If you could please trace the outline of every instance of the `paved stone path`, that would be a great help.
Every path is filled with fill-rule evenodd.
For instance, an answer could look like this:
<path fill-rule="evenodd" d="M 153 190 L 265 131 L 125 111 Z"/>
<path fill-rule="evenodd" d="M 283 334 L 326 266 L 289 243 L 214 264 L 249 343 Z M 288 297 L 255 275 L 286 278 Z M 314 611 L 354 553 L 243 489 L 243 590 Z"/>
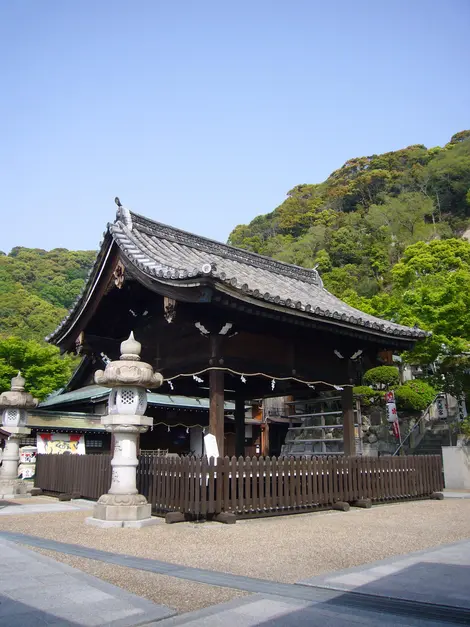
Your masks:
<path fill-rule="evenodd" d="M 162 626 L 185 625 L 192 627 L 218 627 L 222 625 L 280 627 L 319 624 L 338 627 L 354 624 L 371 625 L 402 625 L 416 627 L 425 621 L 428 625 L 470 624 L 470 603 L 468 599 L 470 556 L 470 541 L 466 541 L 337 573 L 294 584 L 287 584 L 178 565 L 155 560 L 118 554 L 11 532 L 0 532 L 0 538 L 64 553 L 189 580 L 248 591 L 255 595 L 228 603 L 155 623 Z"/>
<path fill-rule="evenodd" d="M 377 596 L 423 603 L 447 605 L 467 609 L 470 613 L 470 541 L 462 541 L 456 543 L 399 557 L 391 558 L 363 566 L 312 578 L 301 582 L 304 585 Z"/>
<path fill-rule="evenodd" d="M 447 489 L 443 491 L 444 497 L 445 498 L 470 499 L 470 491 L 468 490 L 447 490 Z"/>
<path fill-rule="evenodd" d="M 58 501 L 54 500 L 41 502 L 16 502 L 12 500 L 0 500 L 0 515 L 11 515 L 47 513 L 70 512 L 84 510 L 91 510 L 93 507 L 93 503 L 83 499 L 79 499 L 71 501 Z"/>
<path fill-rule="evenodd" d="M 53 625 L 81 627 L 103 626 L 114 627 L 128 627 L 150 623 L 175 614 L 174 610 L 155 604 L 68 566 L 9 542 L 0 538 L 0 625 L 7 627 L 31 627 Z"/>

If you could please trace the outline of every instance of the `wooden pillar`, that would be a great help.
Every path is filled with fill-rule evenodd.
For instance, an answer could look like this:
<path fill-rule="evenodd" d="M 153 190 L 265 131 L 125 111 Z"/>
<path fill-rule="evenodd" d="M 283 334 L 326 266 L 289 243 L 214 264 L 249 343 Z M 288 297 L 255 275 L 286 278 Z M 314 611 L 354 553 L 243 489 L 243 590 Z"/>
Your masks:
<path fill-rule="evenodd" d="M 241 456 L 245 457 L 245 398 L 237 396 L 235 400 L 235 411 L 234 415 L 235 419 L 235 453 L 237 457 Z"/>
<path fill-rule="evenodd" d="M 261 452 L 262 456 L 266 456 L 265 457 L 270 455 L 270 443 L 269 426 L 270 426 L 268 422 L 267 422 L 263 425 L 264 427 L 262 431 L 262 445 Z"/>
<path fill-rule="evenodd" d="M 343 429 L 344 447 L 344 456 L 356 456 L 355 444 L 354 409 L 353 391 L 352 386 L 344 387 L 342 394 Z"/>
<path fill-rule="evenodd" d="M 216 437 L 220 457 L 224 457 L 224 372 L 221 370 L 211 370 L 209 373 L 209 391 L 210 397 L 209 420 L 209 432 Z M 220 336 L 215 335 L 211 335 L 211 356 L 210 365 L 218 366 L 221 359 L 220 354 Z"/>

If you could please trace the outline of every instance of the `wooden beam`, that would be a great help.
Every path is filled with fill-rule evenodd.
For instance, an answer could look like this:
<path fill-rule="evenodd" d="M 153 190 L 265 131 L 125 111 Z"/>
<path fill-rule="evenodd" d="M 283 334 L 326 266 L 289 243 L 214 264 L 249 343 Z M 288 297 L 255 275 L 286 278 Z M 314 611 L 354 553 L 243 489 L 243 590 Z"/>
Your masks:
<path fill-rule="evenodd" d="M 224 457 L 224 372 L 220 370 L 211 370 L 209 374 L 209 397 L 210 401 L 209 414 L 209 432 L 215 436 L 217 443 L 220 457 Z M 216 366 L 221 362 L 220 351 L 221 337 L 217 335 L 210 335 L 211 357 L 210 364 Z"/>
<path fill-rule="evenodd" d="M 344 449 L 344 456 L 356 456 L 356 451 L 355 442 L 354 411 L 353 388 L 349 386 L 344 388 L 342 395 L 343 427 Z"/>
<path fill-rule="evenodd" d="M 235 420 L 235 453 L 237 457 L 245 456 L 245 399 L 238 395 L 235 399 L 235 410 L 234 414 Z"/>

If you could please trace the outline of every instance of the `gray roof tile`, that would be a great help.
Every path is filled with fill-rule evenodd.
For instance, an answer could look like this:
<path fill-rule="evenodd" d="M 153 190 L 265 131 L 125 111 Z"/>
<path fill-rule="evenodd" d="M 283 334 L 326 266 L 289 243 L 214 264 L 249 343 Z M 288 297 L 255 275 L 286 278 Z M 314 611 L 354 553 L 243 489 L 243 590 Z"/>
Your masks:
<path fill-rule="evenodd" d="M 324 318 L 345 323 L 350 327 L 363 330 L 370 329 L 389 336 L 418 339 L 428 335 L 424 330 L 404 326 L 375 317 L 349 306 L 324 288 L 317 271 L 284 263 L 164 225 L 133 213 L 128 213 L 125 220 L 118 213 L 117 220 L 108 226 L 108 232 L 126 257 L 143 272 L 152 278 L 179 281 L 194 277 L 208 276 L 232 287 L 241 297 L 245 295 L 290 309 L 306 312 L 314 318 Z M 83 296 L 74 307 L 70 315 L 48 339 L 53 341 L 57 337 L 59 329 L 72 318 L 82 305 Z M 100 253 L 96 263 L 100 263 Z"/>

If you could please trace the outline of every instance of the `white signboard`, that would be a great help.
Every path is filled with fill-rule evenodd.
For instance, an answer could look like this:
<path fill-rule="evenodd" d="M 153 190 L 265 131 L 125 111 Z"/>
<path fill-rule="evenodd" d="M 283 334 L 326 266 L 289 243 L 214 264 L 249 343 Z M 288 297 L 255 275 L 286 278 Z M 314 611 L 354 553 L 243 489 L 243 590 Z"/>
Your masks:
<path fill-rule="evenodd" d="M 442 419 L 447 418 L 448 415 L 446 401 L 445 397 L 437 397 L 436 402 L 437 416 Z"/>
<path fill-rule="evenodd" d="M 204 442 L 205 454 L 209 460 L 212 456 L 216 461 L 219 456 L 219 452 L 217 443 L 215 435 L 210 434 L 204 435 Z"/>

